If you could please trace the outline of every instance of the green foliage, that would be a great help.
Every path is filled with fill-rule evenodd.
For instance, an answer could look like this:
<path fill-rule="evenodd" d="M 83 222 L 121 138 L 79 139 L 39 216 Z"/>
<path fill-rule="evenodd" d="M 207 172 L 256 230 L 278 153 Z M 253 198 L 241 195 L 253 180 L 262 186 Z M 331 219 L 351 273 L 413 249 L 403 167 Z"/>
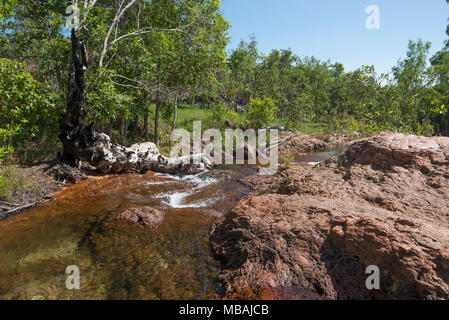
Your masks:
<path fill-rule="evenodd" d="M 295 158 L 293 154 L 287 154 L 283 156 L 282 155 L 281 162 L 281 168 L 283 169 L 287 169 L 291 167 L 293 162 Z"/>
<path fill-rule="evenodd" d="M 7 19 L 8 19 L 12 16 L 13 10 L 16 5 L 16 1 L 14 0 L 1 0 L 0 3 L 0 21 Z"/>
<path fill-rule="evenodd" d="M 11 128 L 8 124 L 6 128 L 0 128 L 0 164 L 1 164 L 12 154 L 14 150 L 12 146 L 8 144 L 10 140 L 16 133 L 18 128 Z"/>
<path fill-rule="evenodd" d="M 424 101 L 429 107 L 429 112 L 434 128 L 436 134 L 449 135 L 449 57 L 449 47 L 447 47 L 436 53 L 430 60 L 433 70 L 437 80 L 436 83 L 432 89 L 426 91 L 426 95 Z"/>
<path fill-rule="evenodd" d="M 7 186 L 5 179 L 1 174 L 0 177 L 0 199 L 3 200 L 7 200 L 9 197 L 9 193 L 7 189 L 6 190 Z"/>
<path fill-rule="evenodd" d="M 234 123 L 239 115 L 235 112 L 230 110 L 229 111 L 223 103 L 212 108 L 212 110 L 208 121 L 211 127 L 216 128 L 223 129 L 225 126 L 225 122 L 226 120 L 230 121 Z"/>
<path fill-rule="evenodd" d="M 241 127 L 263 127 L 274 122 L 290 129 L 298 129 L 310 133 L 327 128 L 352 134 L 356 131 L 364 136 L 386 130 L 426 134 L 449 134 L 449 50 L 447 45 L 430 59 L 431 67 L 427 66 L 430 44 L 420 40 L 409 42 L 407 54 L 393 69 L 392 76 L 377 74 L 373 66 L 365 66 L 350 72 L 345 71 L 342 64 L 319 60 L 313 57 L 299 57 L 290 50 L 272 50 L 266 57 L 258 51 L 256 38 L 252 35 L 227 56 L 225 49 L 228 41 L 228 22 L 220 14 L 220 0 L 156 0 L 152 1 L 137 1 L 123 16 L 110 38 L 106 38 L 119 6 L 110 1 L 98 1 L 85 17 L 84 26 L 78 33 L 83 43 L 88 44 L 89 65 L 86 74 L 86 94 L 89 120 L 95 122 L 97 130 L 110 130 L 117 138 L 121 121 L 128 120 L 128 139 L 134 141 L 143 139 L 144 118 L 155 111 L 154 104 L 161 105 L 161 135 L 165 141 L 170 134 L 171 122 L 174 117 L 174 96 L 179 102 L 176 126 L 191 130 L 193 120 L 200 120 L 213 127 L 223 128 L 225 120 L 229 120 Z M 39 2 L 20 0 L 0 1 L 0 161 L 17 156 L 32 143 L 39 148 L 42 139 L 52 149 L 56 149 L 59 116 L 63 111 L 67 89 L 67 74 L 71 53 L 70 40 L 65 26 L 65 2 L 57 0 Z M 188 105 L 200 102 L 202 108 Z M 150 120 L 149 127 L 155 128 L 154 120 Z"/>
<path fill-rule="evenodd" d="M 161 107 L 161 115 L 163 120 L 169 121 L 173 118 L 174 112 L 174 106 L 168 102 L 164 102 Z"/>
<path fill-rule="evenodd" d="M 86 100 L 90 107 L 89 117 L 93 120 L 103 125 L 110 124 L 113 119 L 118 119 L 122 117 L 126 118 L 129 114 L 128 106 L 131 102 L 132 97 L 120 91 L 114 84 L 111 79 L 110 75 L 107 70 L 103 69 L 99 73 L 95 72 L 91 72 L 87 73 L 87 78 L 90 84 L 90 89 L 86 94 Z"/>
<path fill-rule="evenodd" d="M 428 135 L 436 133 L 448 134 L 449 128 L 448 115 L 445 109 L 440 109 L 442 105 L 449 105 L 448 94 L 449 55 L 442 51 L 431 59 L 432 68 L 428 69 L 426 65 L 430 44 L 420 40 L 416 42 L 410 41 L 406 58 L 400 61 L 393 71 L 393 79 L 387 74 L 377 74 L 373 66 L 364 66 L 352 72 L 345 72 L 343 66 L 339 63 L 322 62 L 312 57 L 298 58 L 289 50 L 274 50 L 266 57 L 258 55 L 255 41 L 253 37 L 250 44 L 242 42 L 241 46 L 231 53 L 228 65 L 229 71 L 223 78 L 225 94 L 229 104 L 249 106 L 249 102 L 243 103 L 247 97 L 271 97 L 278 107 L 277 122 L 288 128 L 303 129 L 303 123 L 315 122 L 328 124 L 328 129 L 349 132 L 357 131 L 362 134 L 366 135 L 385 130 L 408 132 Z"/>
<path fill-rule="evenodd" d="M 398 86 L 398 100 L 402 117 L 407 120 L 411 125 L 413 132 L 417 133 L 422 130 L 423 124 L 427 119 L 422 117 L 422 112 L 424 107 L 420 103 L 420 98 L 423 92 L 434 80 L 431 70 L 427 70 L 427 56 L 431 46 L 430 42 L 424 43 L 421 39 L 416 42 L 410 41 L 409 44 L 406 59 L 399 61 L 398 65 L 393 68 L 393 74 Z"/>
<path fill-rule="evenodd" d="M 42 134 L 42 123 L 48 121 L 49 117 L 49 112 L 54 106 L 54 102 L 52 96 L 46 93 L 45 86 L 34 80 L 30 73 L 25 70 L 25 65 L 9 59 L 0 59 L 0 161 L 13 151 L 13 143 L 17 144 L 29 140 L 38 135 Z"/>
<path fill-rule="evenodd" d="M 265 128 L 267 125 L 272 124 L 275 119 L 276 114 L 278 110 L 274 102 L 271 98 L 266 98 L 262 99 L 258 98 L 254 98 L 256 99 L 251 99 L 248 108 L 248 113 L 250 125 L 256 128 Z"/>

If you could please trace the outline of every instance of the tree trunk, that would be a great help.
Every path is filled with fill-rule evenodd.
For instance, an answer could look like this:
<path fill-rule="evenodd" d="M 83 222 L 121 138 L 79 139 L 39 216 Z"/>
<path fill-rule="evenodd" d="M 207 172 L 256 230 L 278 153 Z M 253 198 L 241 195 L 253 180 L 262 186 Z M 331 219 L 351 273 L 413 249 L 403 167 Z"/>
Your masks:
<path fill-rule="evenodd" d="M 144 117 L 144 122 L 145 140 L 148 141 L 149 141 L 150 137 L 149 136 L 149 111 L 150 101 L 149 101 L 147 93 L 144 93 L 145 112 Z"/>
<path fill-rule="evenodd" d="M 127 141 L 127 119 L 123 117 L 122 116 L 120 123 L 120 130 L 122 142 L 123 145 L 126 145 Z"/>
<path fill-rule="evenodd" d="M 155 118 L 155 126 L 154 130 L 155 142 L 156 146 L 160 147 L 159 146 L 159 123 L 160 111 L 162 102 L 159 96 L 156 103 Z"/>
<path fill-rule="evenodd" d="M 155 126 L 154 131 L 155 143 L 158 148 L 159 146 L 159 121 L 160 111 L 162 103 L 161 94 L 161 83 L 160 66 L 158 61 L 157 72 L 157 93 L 156 100 L 155 121 Z"/>
<path fill-rule="evenodd" d="M 174 99 L 174 112 L 172 124 L 171 131 L 172 133 L 175 130 L 177 118 L 178 99 L 178 92 L 176 91 Z"/>
<path fill-rule="evenodd" d="M 144 119 L 144 123 L 145 139 L 147 141 L 149 141 L 149 111 L 147 110 L 145 112 Z"/>
<path fill-rule="evenodd" d="M 112 135 L 112 125 L 110 122 L 107 127 L 107 134 L 110 138 Z"/>
<path fill-rule="evenodd" d="M 417 97 L 415 94 L 414 103 L 414 111 L 413 128 L 413 133 L 416 134 L 417 134 Z"/>

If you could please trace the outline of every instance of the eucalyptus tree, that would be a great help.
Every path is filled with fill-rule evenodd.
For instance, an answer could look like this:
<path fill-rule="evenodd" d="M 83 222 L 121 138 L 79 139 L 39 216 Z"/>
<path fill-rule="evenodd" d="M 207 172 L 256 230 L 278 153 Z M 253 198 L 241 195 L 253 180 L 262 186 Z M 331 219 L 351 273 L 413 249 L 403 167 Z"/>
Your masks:
<path fill-rule="evenodd" d="M 228 90 L 229 99 L 238 105 L 243 106 L 249 103 L 249 100 L 254 97 L 257 86 L 257 73 L 258 63 L 261 57 L 257 48 L 257 42 L 254 35 L 250 35 L 250 42 L 240 41 L 238 48 L 232 51 L 228 59 L 228 66 L 229 70 L 228 79 L 229 83 Z"/>
<path fill-rule="evenodd" d="M 191 165 L 189 157 L 181 159 L 168 159 L 160 156 L 153 146 L 149 144 L 131 149 L 117 145 L 111 144 L 109 137 L 96 133 L 91 125 L 86 124 L 87 106 L 85 96 L 85 73 L 89 67 L 97 68 L 98 72 L 106 72 L 116 77 L 134 83 L 139 83 L 138 79 L 132 79 L 118 73 L 124 69 L 116 66 L 116 58 L 126 51 L 123 46 L 129 46 L 145 35 L 164 38 L 166 33 L 175 32 L 189 32 L 194 25 L 201 24 L 210 3 L 219 2 L 214 0 L 204 1 L 197 0 L 188 2 L 156 0 L 151 1 L 141 0 L 122 0 L 108 1 L 94 0 L 86 1 L 74 1 L 76 15 L 71 28 L 72 55 L 69 76 L 67 107 L 66 113 L 60 120 L 61 133 L 60 138 L 64 146 L 65 161 L 73 164 L 75 156 L 88 161 L 95 166 L 106 172 L 119 172 L 133 170 L 146 170 L 150 169 L 159 171 L 170 172 L 177 170 L 193 172 L 204 169 L 204 166 Z M 156 53 L 154 57 L 156 64 L 156 99 L 157 103 L 155 125 L 155 142 L 158 143 L 158 119 L 160 108 L 162 88 L 162 62 Z M 170 18 L 180 5 L 185 6 L 189 5 L 194 14 L 189 16 L 189 20 L 182 19 L 180 25 L 170 25 L 166 27 Z M 156 47 L 164 47 L 164 41 L 156 43 Z M 206 160 L 200 155 L 195 155 L 201 157 L 201 161 Z M 121 84 L 126 87 L 130 85 Z M 92 50 L 92 41 L 94 45 Z"/>
<path fill-rule="evenodd" d="M 92 136 L 92 125 L 87 125 L 86 120 L 87 113 L 85 73 L 90 72 L 100 75 L 106 75 L 105 81 L 121 87 L 129 87 L 140 88 L 140 80 L 131 78 L 119 73 L 123 71 L 123 66 L 118 66 L 117 62 L 123 59 L 121 54 L 130 52 L 125 47 L 132 46 L 144 36 L 163 39 L 168 33 L 189 33 L 194 32 L 196 27 L 204 25 L 204 21 L 213 21 L 217 16 L 220 2 L 215 0 L 201 1 L 170 1 L 156 0 L 152 1 L 140 0 L 74 0 L 71 11 L 66 11 L 72 15 L 69 19 L 71 39 L 71 58 L 67 96 L 67 111 L 60 121 L 61 131 L 60 137 L 64 145 L 66 161 L 73 163 L 76 146 L 80 144 L 88 144 Z M 162 67 L 163 59 L 153 52 L 156 74 L 156 88 L 155 92 L 157 106 L 155 120 L 155 141 L 158 142 L 158 120 L 163 91 L 162 86 L 163 71 Z M 163 51 L 165 44 L 163 40 L 147 44 Z M 107 93 L 120 98 L 121 90 L 111 90 Z M 96 79 L 104 79 L 99 75 Z M 135 84 L 127 84 L 126 80 Z M 176 16 L 178 19 L 170 19 Z M 103 87 L 112 88 L 108 85 Z M 180 13 L 181 7 L 184 11 Z"/>
<path fill-rule="evenodd" d="M 188 93 L 198 88 L 202 88 L 203 92 L 208 92 L 209 95 L 216 96 L 218 84 L 217 74 L 225 68 L 225 64 L 226 54 L 225 49 L 228 39 L 228 35 L 227 31 L 229 26 L 228 22 L 222 17 L 219 11 L 220 2 L 215 0 L 210 2 L 202 13 L 204 18 L 201 24 L 196 27 L 194 31 L 188 34 L 182 33 L 174 34 L 173 47 L 173 54 L 168 56 L 170 62 L 168 63 L 169 69 L 165 70 L 167 77 L 167 85 L 174 93 L 173 106 L 172 131 L 175 129 L 177 117 L 177 107 L 179 94 Z"/>
<path fill-rule="evenodd" d="M 120 61 L 121 69 L 129 65 L 126 75 L 115 75 L 124 86 L 139 88 L 144 91 L 148 101 L 152 100 L 156 103 L 155 116 L 154 135 L 156 144 L 159 144 L 159 126 L 161 109 L 163 105 L 168 105 L 169 100 L 173 101 L 172 124 L 172 131 L 175 126 L 177 115 L 177 103 L 179 95 L 199 87 L 204 87 L 214 81 L 215 71 L 224 64 L 228 24 L 221 15 L 219 11 L 220 2 L 216 0 L 191 1 L 171 0 L 153 0 L 148 10 L 144 14 L 145 19 L 151 21 L 156 31 L 152 33 L 140 35 L 130 47 L 132 51 L 139 52 L 137 62 L 125 64 Z M 179 24 L 187 27 L 178 32 L 174 31 Z M 147 121 L 147 115 L 145 121 L 145 127 L 148 128 Z"/>
<path fill-rule="evenodd" d="M 436 84 L 431 88 L 431 92 L 428 96 L 427 104 L 430 108 L 429 112 L 432 117 L 435 134 L 449 135 L 449 47 L 445 47 L 434 55 L 430 60 L 432 66 L 436 77 Z"/>
<path fill-rule="evenodd" d="M 397 83 L 399 91 L 401 94 L 401 106 L 403 118 L 407 118 L 411 115 L 412 128 L 415 133 L 417 133 L 418 119 L 418 103 L 420 93 L 434 81 L 434 77 L 427 67 L 427 57 L 431 46 L 431 42 L 423 42 L 421 39 L 416 42 L 412 41 L 409 42 L 407 54 L 407 58 L 398 62 L 397 66 L 393 67 L 393 74 Z"/>
<path fill-rule="evenodd" d="M 65 22 L 65 5 L 63 1 L 51 0 L 45 2 L 18 0 L 2 0 L 0 14 L 0 57 L 7 58 L 26 63 L 26 68 L 33 76 L 36 79 L 43 82 L 48 82 L 51 86 L 53 93 L 59 94 L 62 98 L 67 76 L 67 68 L 69 53 L 69 43 L 66 36 L 61 31 L 61 27 Z"/>

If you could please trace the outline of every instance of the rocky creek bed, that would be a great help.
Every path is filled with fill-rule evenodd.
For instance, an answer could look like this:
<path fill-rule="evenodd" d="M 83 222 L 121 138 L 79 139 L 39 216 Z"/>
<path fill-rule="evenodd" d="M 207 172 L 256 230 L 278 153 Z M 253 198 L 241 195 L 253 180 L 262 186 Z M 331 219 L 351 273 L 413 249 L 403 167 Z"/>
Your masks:
<path fill-rule="evenodd" d="M 64 189 L 54 195 L 55 201 L 0 221 L 0 299 L 231 299 L 449 299 L 449 138 L 427 138 L 400 134 L 386 133 L 371 138 L 357 140 L 348 144 L 338 137 L 326 142 L 311 136 L 297 134 L 280 147 L 280 155 L 293 155 L 293 161 L 287 166 L 282 166 L 276 175 L 264 177 L 256 174 L 257 168 L 220 167 L 213 171 L 190 176 L 178 176 L 166 174 L 128 174 L 94 177 Z M 81 290 L 69 291 L 65 288 L 65 267 L 78 264 L 82 272 Z M 381 290 L 368 290 L 365 285 L 366 266 L 377 265 L 381 273 Z"/>

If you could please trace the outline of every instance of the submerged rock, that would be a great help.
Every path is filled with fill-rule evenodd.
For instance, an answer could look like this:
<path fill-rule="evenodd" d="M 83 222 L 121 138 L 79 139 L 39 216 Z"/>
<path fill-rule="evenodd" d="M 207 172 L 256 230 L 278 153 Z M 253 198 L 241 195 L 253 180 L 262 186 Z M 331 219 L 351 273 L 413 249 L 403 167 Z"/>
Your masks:
<path fill-rule="evenodd" d="M 372 138 L 355 141 L 339 159 L 331 159 L 312 168 L 294 167 L 283 170 L 273 177 L 252 176 L 244 180 L 254 189 L 253 195 L 241 201 L 216 228 L 212 244 L 216 256 L 222 263 L 221 277 L 227 296 L 249 295 L 240 291 L 249 289 L 255 293 L 266 288 L 303 288 L 328 299 L 392 299 L 397 298 L 426 299 L 449 299 L 449 188 L 448 157 L 449 138 L 428 138 L 395 134 L 382 134 Z M 366 268 L 373 265 L 380 268 L 380 290 L 367 290 L 365 282 L 368 276 Z"/>
<path fill-rule="evenodd" d="M 146 227 L 155 228 L 159 227 L 164 221 L 165 213 L 159 210 L 149 207 L 138 207 L 134 208 L 130 208 L 124 211 L 117 216 L 118 220 L 126 221 L 142 225 Z"/>

